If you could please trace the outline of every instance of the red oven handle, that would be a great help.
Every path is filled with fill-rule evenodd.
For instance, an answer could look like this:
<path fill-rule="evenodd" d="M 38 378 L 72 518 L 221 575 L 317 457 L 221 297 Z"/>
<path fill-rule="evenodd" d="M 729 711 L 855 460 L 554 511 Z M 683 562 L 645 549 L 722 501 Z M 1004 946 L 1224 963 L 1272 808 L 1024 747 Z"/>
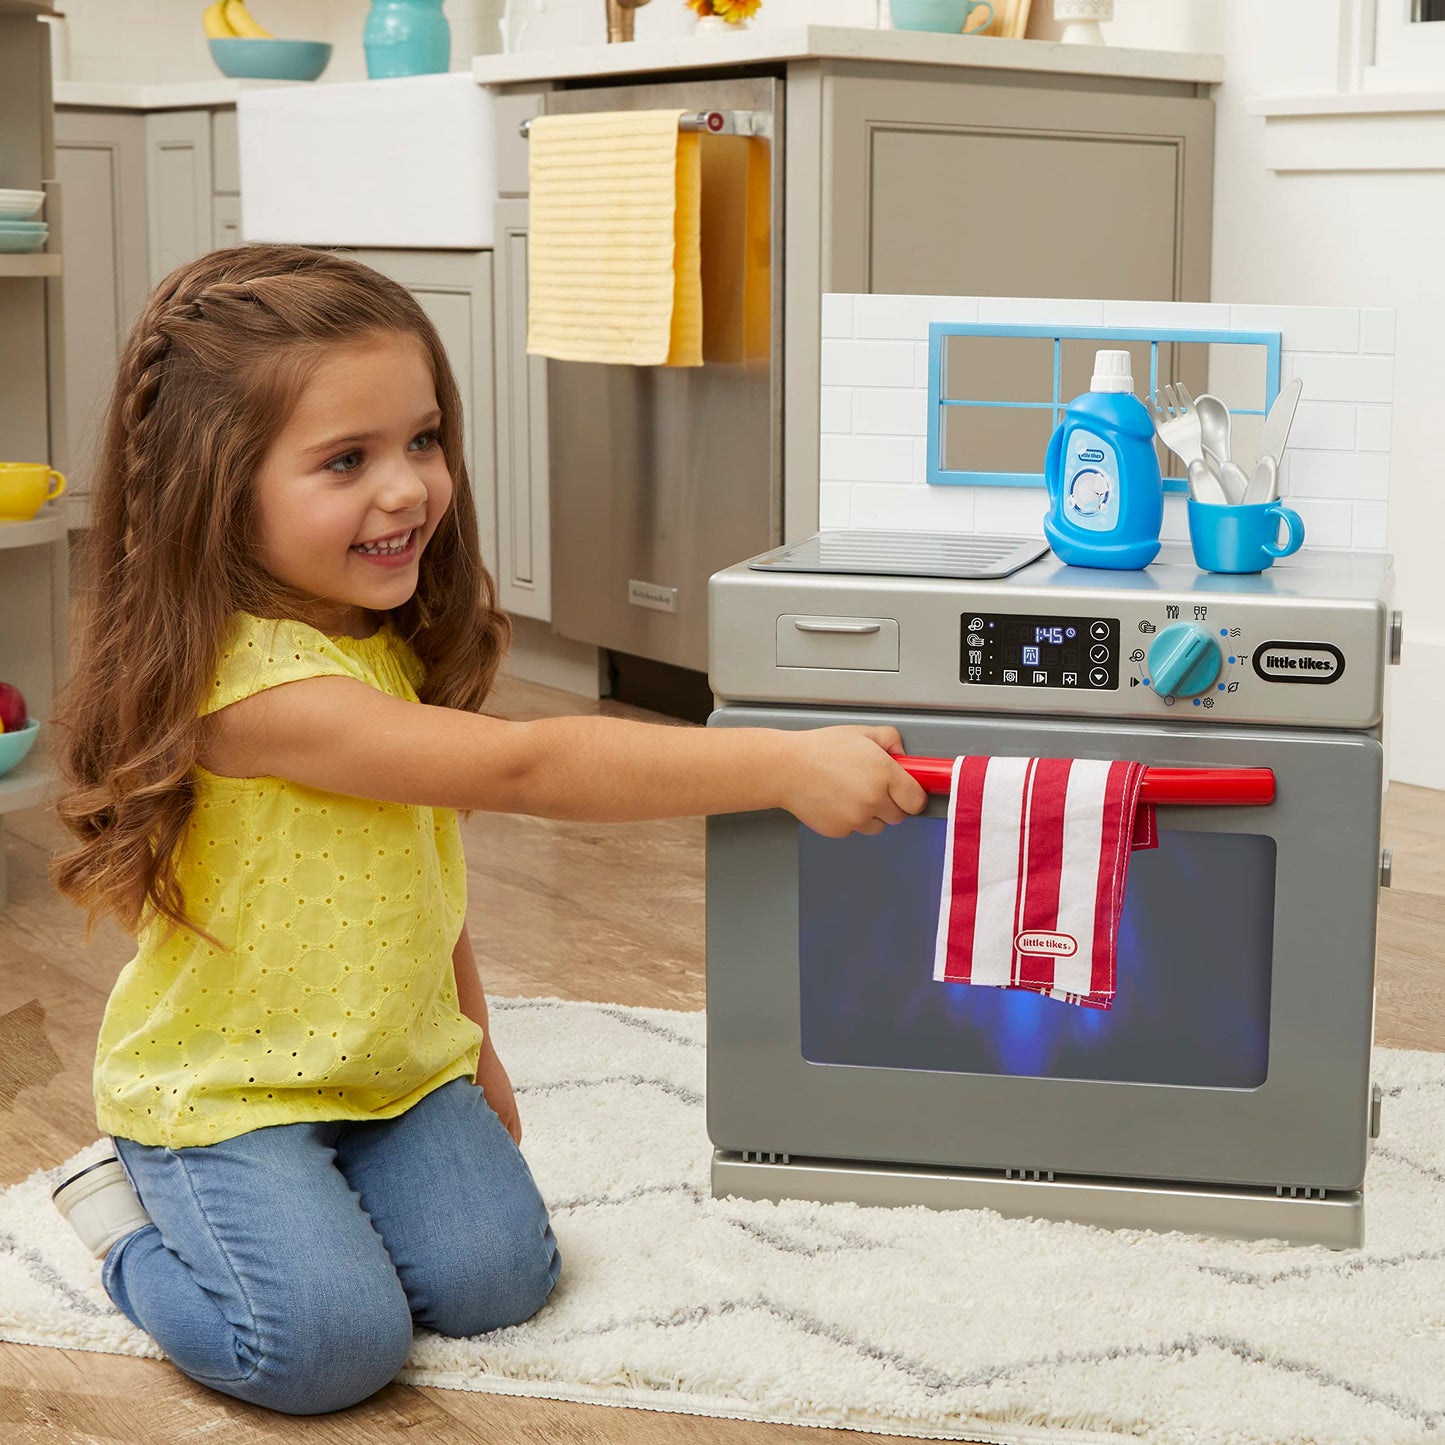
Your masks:
<path fill-rule="evenodd" d="M 1145 770 L 1140 792 L 1140 801 L 1170 805 L 1267 805 L 1275 800 L 1275 781 L 1272 768 L 1252 768 L 1185 769 L 1150 767 Z M 895 760 L 930 793 L 947 795 L 951 788 L 953 759 L 895 755 Z"/>

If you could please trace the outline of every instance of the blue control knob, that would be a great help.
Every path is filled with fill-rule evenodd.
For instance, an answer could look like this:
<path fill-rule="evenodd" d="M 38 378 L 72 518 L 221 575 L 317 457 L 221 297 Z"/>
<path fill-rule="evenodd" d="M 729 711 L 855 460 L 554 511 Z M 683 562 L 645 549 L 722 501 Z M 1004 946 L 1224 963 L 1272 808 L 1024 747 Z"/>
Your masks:
<path fill-rule="evenodd" d="M 1200 625 L 1179 623 L 1165 627 L 1149 647 L 1148 664 L 1152 688 L 1160 697 L 1194 697 L 1206 692 L 1216 681 L 1222 665 L 1222 653 L 1216 640 Z"/>

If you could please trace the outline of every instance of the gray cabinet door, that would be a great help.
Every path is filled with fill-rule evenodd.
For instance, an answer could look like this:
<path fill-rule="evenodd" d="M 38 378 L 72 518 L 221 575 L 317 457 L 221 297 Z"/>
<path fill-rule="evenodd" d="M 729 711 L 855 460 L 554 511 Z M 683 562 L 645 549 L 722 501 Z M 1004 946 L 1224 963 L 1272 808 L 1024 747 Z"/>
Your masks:
<path fill-rule="evenodd" d="M 527 353 L 528 202 L 505 198 L 496 207 L 496 310 L 498 585 L 502 604 L 509 612 L 543 621 L 551 620 L 551 581 L 546 362 Z"/>
<path fill-rule="evenodd" d="M 61 110 L 55 114 L 56 169 L 65 202 L 60 246 L 65 258 L 64 350 L 67 408 L 68 491 L 77 498 L 89 493 L 93 463 L 120 349 L 149 291 L 145 202 L 145 130 L 143 117 L 133 113 Z"/>
<path fill-rule="evenodd" d="M 210 250 L 213 246 L 211 116 L 208 110 L 156 112 L 145 116 L 150 272 L 152 286 L 176 267 Z"/>
<path fill-rule="evenodd" d="M 239 195 L 216 195 L 212 201 L 212 241 L 215 248 L 231 247 L 240 243 L 241 202 Z"/>
<path fill-rule="evenodd" d="M 1030 84 L 887 79 L 844 75 L 833 80 L 827 169 L 832 181 L 826 247 L 832 262 L 826 290 L 887 293 L 1202 300 L 1208 296 L 1213 110 L 1207 99 L 1092 89 L 1085 80 L 1065 89 L 1033 78 Z"/>
<path fill-rule="evenodd" d="M 437 329 L 461 391 L 467 467 L 476 508 L 480 548 L 487 570 L 496 576 L 498 562 L 493 420 L 492 252 L 359 249 L 348 254 L 397 281 L 411 292 Z"/>

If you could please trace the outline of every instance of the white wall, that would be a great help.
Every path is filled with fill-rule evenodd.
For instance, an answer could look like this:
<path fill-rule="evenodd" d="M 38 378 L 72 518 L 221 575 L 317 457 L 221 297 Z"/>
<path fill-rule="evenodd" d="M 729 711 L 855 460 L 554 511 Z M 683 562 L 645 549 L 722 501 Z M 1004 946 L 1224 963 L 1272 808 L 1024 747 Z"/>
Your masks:
<path fill-rule="evenodd" d="M 1391 777 L 1445 789 L 1445 726 L 1445 591 L 1438 583 L 1445 566 L 1440 466 L 1445 450 L 1445 371 L 1440 350 L 1445 334 L 1445 271 L 1440 262 L 1440 238 L 1445 229 L 1445 153 L 1437 171 L 1275 173 L 1264 164 L 1264 120 L 1246 110 L 1250 99 L 1277 93 L 1331 93 L 1339 85 L 1341 34 L 1336 0 L 1218 0 L 1226 15 L 1226 82 L 1217 92 L 1213 294 L 1234 300 L 1276 304 L 1381 306 L 1397 310 L 1390 507 L 1387 540 L 1396 562 L 1405 628 L 1404 665 L 1394 671 L 1391 704 Z"/>

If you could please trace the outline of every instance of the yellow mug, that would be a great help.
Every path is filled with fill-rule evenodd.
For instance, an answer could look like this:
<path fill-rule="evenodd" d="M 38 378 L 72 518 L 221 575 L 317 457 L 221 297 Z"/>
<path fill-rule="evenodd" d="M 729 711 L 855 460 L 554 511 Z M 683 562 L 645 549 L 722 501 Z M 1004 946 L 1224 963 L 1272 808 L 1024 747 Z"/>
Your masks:
<path fill-rule="evenodd" d="M 27 521 L 33 519 L 44 503 L 60 496 L 65 491 L 66 479 L 62 474 L 42 463 L 0 462 L 0 522 Z"/>

